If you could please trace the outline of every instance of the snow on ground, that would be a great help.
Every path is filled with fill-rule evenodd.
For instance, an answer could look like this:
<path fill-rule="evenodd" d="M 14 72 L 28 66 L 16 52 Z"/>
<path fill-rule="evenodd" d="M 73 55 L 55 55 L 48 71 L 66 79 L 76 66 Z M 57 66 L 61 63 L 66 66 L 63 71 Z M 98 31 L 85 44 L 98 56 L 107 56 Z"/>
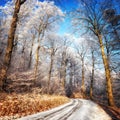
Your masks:
<path fill-rule="evenodd" d="M 45 120 L 62 120 L 60 119 L 62 116 L 66 116 L 66 119 L 63 120 L 112 120 L 111 118 L 100 106 L 93 102 L 89 100 L 79 99 L 74 100 L 77 101 L 71 106 L 68 105 L 72 104 L 73 99 L 72 101 L 71 99 L 71 102 L 66 104 L 59 107 L 57 107 L 53 109 L 46 111 L 42 112 L 32 115 L 27 116 L 20 119 L 18 120 L 36 120 L 40 119 Z M 76 106 L 78 107 L 68 118 L 66 115 L 71 112 L 72 108 L 77 105 L 77 104 L 79 100 L 80 106 Z M 48 115 L 48 117 L 47 118 L 44 116 Z M 52 116 L 50 115 L 49 117 L 49 114 L 53 114 Z M 61 109 L 61 108 L 65 108 L 66 109 Z M 54 112 L 57 111 L 58 111 L 59 109 L 59 112 Z M 54 114 L 55 113 L 57 114 Z"/>
<path fill-rule="evenodd" d="M 80 108 L 70 116 L 67 120 L 112 120 L 110 116 L 99 106 L 93 102 L 89 100 L 86 100 L 80 99 L 81 102 L 82 100 L 82 104 Z"/>

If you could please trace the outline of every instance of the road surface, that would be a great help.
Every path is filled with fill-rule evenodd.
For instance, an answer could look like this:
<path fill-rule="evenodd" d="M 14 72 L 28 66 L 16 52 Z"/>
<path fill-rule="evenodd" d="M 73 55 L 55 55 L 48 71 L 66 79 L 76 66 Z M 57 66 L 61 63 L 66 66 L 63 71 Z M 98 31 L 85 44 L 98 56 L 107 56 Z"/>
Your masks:
<path fill-rule="evenodd" d="M 32 115 L 27 116 L 19 119 L 17 120 L 112 120 L 108 114 L 99 106 L 95 103 L 89 100 L 79 99 L 72 99 L 71 102 L 56 108 L 52 109 L 48 111 L 42 112 Z"/>

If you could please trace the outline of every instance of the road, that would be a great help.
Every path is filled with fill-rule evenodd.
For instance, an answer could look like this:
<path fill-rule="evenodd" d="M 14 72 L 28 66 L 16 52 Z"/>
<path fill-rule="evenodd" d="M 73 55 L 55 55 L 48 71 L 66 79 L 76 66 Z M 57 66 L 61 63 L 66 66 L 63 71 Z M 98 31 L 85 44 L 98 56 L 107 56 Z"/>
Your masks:
<path fill-rule="evenodd" d="M 19 120 L 112 120 L 108 114 L 106 113 L 105 112 L 102 108 L 95 103 L 89 100 L 79 99 L 72 99 L 71 102 L 66 104 L 59 107 L 57 107 L 47 111 L 38 113 L 33 115 L 31 115 L 18 119 Z"/>

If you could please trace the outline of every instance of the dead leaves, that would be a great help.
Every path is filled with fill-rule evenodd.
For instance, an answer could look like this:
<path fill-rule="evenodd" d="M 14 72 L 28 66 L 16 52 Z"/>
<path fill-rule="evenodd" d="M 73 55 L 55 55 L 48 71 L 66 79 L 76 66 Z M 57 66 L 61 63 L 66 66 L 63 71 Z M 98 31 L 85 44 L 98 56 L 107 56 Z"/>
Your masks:
<path fill-rule="evenodd" d="M 57 96 L 43 95 L 36 94 L 30 93 L 32 94 L 24 94 L 22 95 L 18 94 L 20 95 L 14 94 L 7 94 L 2 96 L 5 96 L 1 99 L 0 100 L 0 115 L 1 117 L 8 116 L 15 116 L 19 117 L 35 113 L 47 110 L 60 105 L 65 103 L 69 101 L 69 99 L 65 97 L 61 96 Z"/>

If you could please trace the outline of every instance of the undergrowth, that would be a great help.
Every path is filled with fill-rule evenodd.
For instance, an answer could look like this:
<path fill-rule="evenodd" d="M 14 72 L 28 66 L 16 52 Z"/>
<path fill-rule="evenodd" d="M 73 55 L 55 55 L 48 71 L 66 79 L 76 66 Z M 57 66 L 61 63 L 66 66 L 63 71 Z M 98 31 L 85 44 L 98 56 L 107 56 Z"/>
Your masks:
<path fill-rule="evenodd" d="M 30 93 L 32 94 L 1 94 L 0 101 L 0 117 L 1 117 L 0 119 L 4 118 L 6 115 L 9 119 L 9 116 L 16 116 L 17 118 L 20 117 L 32 114 L 43 111 L 48 110 L 55 107 L 65 103 L 69 102 L 69 99 L 66 97 L 62 96 L 48 95 L 44 95 L 36 94 Z"/>

